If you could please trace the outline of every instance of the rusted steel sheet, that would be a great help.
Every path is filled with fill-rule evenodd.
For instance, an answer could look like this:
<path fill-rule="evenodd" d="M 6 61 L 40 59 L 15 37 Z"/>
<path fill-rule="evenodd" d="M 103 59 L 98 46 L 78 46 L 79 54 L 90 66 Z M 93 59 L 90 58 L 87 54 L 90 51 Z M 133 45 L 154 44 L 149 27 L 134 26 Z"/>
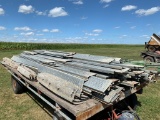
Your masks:
<path fill-rule="evenodd" d="M 63 59 L 50 56 L 40 55 L 36 55 L 36 57 L 43 58 L 51 60 L 58 62 L 63 62 L 61 63 L 70 62 L 73 60 L 69 59 Z"/>
<path fill-rule="evenodd" d="M 34 52 L 28 51 L 23 51 L 23 53 L 30 55 L 36 55 L 38 53 Z"/>
<path fill-rule="evenodd" d="M 51 56 L 63 57 L 67 57 L 73 55 L 75 53 L 69 52 L 61 52 L 51 51 L 41 50 L 43 51 L 39 50 L 34 51 L 38 53 L 39 53 L 39 54 Z"/>
<path fill-rule="evenodd" d="M 99 63 L 94 61 L 90 61 L 82 60 L 74 59 L 72 60 L 73 62 L 84 63 L 86 64 L 98 66 L 105 67 L 113 69 L 122 70 L 123 68 L 124 67 L 118 66 L 117 66 L 109 64 L 103 63 Z"/>
<path fill-rule="evenodd" d="M 119 66 L 133 69 L 140 69 L 144 68 L 144 66 L 138 65 L 134 65 L 129 63 L 125 63 L 119 64 L 111 63 L 111 65 Z"/>
<path fill-rule="evenodd" d="M 93 61 L 106 63 L 110 63 L 114 61 L 119 60 L 111 57 L 99 56 L 87 54 L 76 54 L 72 56 L 74 57 L 73 58 L 86 60 Z"/>
<path fill-rule="evenodd" d="M 55 75 L 61 78 L 66 80 L 67 81 L 72 83 L 78 86 L 79 89 L 77 93 L 78 93 L 78 96 L 80 96 L 80 94 L 81 94 L 84 82 L 84 79 L 76 77 L 77 76 L 70 75 L 64 72 L 62 72 L 52 68 L 39 64 L 36 62 L 25 59 L 17 56 L 13 56 L 12 59 L 13 60 L 19 63 L 21 63 L 25 65 L 30 66 L 37 68 L 39 72 L 43 72 L 43 73 L 45 72 L 50 74 Z"/>
<path fill-rule="evenodd" d="M 72 63 L 67 63 L 67 65 L 77 66 L 78 67 L 85 68 L 91 70 L 100 72 L 105 73 L 115 74 L 116 73 L 123 73 L 128 72 L 129 68 L 125 68 L 121 70 L 113 69 L 105 67 L 90 65 L 81 63 L 71 62 Z"/>
<path fill-rule="evenodd" d="M 35 55 L 29 55 L 21 54 L 20 56 L 25 58 L 28 59 L 33 60 L 39 62 L 45 63 L 46 64 L 50 64 L 55 62 L 55 61 L 43 58 L 38 57 Z"/>
<path fill-rule="evenodd" d="M 39 73 L 37 76 L 37 78 L 38 82 L 45 86 L 47 88 L 51 90 L 51 91 L 71 102 L 74 100 L 75 95 L 76 95 L 79 88 L 76 85 L 72 84 L 71 83 L 66 81 L 66 80 L 56 76 L 46 73 Z"/>
<path fill-rule="evenodd" d="M 113 103 L 117 98 L 118 100 L 119 95 L 120 97 L 120 92 L 125 88 L 121 87 L 118 87 L 117 85 L 117 88 L 113 90 L 112 90 L 109 92 L 107 93 L 109 94 L 104 97 L 104 101 L 108 103 Z"/>
<path fill-rule="evenodd" d="M 95 75 L 96 75 L 96 73 L 84 71 L 85 70 L 80 70 L 80 69 L 67 66 L 59 66 L 61 67 L 56 67 L 56 69 L 69 73 L 71 73 L 78 76 L 86 78 L 87 81 L 89 77 Z"/>
<path fill-rule="evenodd" d="M 85 82 L 84 85 L 85 86 L 93 90 L 103 93 L 111 86 L 113 81 L 111 80 L 104 79 L 92 76 L 88 79 L 89 80 Z"/>

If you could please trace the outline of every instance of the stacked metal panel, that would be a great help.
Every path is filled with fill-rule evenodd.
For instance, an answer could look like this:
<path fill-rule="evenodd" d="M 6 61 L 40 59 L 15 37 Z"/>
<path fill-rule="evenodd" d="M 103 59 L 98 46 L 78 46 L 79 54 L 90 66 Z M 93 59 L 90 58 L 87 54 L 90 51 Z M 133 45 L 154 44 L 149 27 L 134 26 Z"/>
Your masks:
<path fill-rule="evenodd" d="M 156 73 L 153 71 L 147 71 L 143 69 L 145 67 L 136 65 L 122 63 L 121 58 L 116 58 L 110 57 L 100 56 L 85 54 L 80 54 L 72 52 L 53 51 L 41 50 L 34 50 L 36 51 L 28 52 L 26 51 L 17 56 L 12 56 L 12 62 L 18 63 L 20 65 L 27 67 L 36 72 L 37 76 L 36 75 L 36 80 L 45 87 L 54 93 L 68 101 L 75 104 L 77 101 L 82 102 L 91 97 L 96 99 L 106 104 L 112 103 L 121 98 L 127 90 L 134 89 L 138 86 L 147 81 L 151 80 Z M 8 64 L 7 62 L 3 61 L 3 64 Z"/>

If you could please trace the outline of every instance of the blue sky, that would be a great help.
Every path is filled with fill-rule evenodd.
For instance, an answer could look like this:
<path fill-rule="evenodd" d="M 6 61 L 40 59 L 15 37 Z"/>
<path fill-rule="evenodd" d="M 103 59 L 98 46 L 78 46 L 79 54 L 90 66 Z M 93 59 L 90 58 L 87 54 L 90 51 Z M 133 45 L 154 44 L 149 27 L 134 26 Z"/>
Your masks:
<path fill-rule="evenodd" d="M 61 43 L 84 43 L 117 44 L 144 44 L 145 41 L 148 41 L 153 33 L 160 34 L 160 0 L 0 0 L 0 41 L 23 42 L 38 42 Z"/>

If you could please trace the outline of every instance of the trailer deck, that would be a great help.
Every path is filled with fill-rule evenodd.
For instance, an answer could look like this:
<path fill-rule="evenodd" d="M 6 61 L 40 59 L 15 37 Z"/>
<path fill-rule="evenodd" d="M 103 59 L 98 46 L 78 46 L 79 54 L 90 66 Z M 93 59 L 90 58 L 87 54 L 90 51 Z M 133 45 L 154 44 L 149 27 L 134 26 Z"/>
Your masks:
<path fill-rule="evenodd" d="M 21 54 L 17 56 L 13 56 L 12 60 L 5 57 L 1 63 L 8 69 L 11 74 L 16 80 L 20 82 L 28 88 L 43 100 L 49 104 L 54 109 L 60 113 L 65 119 L 72 119 L 62 111 L 63 108 L 73 115 L 75 118 L 73 119 L 79 120 L 87 119 L 93 116 L 106 108 L 107 108 L 124 99 L 128 96 L 140 90 L 148 84 L 149 80 L 153 79 L 152 77 L 155 73 L 155 71 L 148 71 L 144 70 L 142 66 L 127 64 L 122 63 L 120 58 L 114 58 L 101 56 L 97 56 L 84 54 L 69 53 L 58 51 L 35 50 L 37 51 L 30 52 L 26 51 Z M 47 96 L 54 101 L 51 103 L 41 96 L 39 92 Z M 57 103 L 59 107 L 55 107 Z M 47 82 L 41 82 L 45 80 Z"/>

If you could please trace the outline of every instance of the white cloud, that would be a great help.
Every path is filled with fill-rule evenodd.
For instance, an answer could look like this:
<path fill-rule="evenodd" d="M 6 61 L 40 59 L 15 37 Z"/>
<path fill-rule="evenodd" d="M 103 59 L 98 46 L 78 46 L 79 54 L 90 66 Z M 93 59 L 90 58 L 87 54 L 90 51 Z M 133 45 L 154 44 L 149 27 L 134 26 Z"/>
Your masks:
<path fill-rule="evenodd" d="M 132 26 L 129 28 L 134 29 L 136 28 L 136 26 Z"/>
<path fill-rule="evenodd" d="M 121 11 L 129 11 L 137 8 L 137 6 L 131 5 L 127 5 L 123 7 L 122 6 Z"/>
<path fill-rule="evenodd" d="M 22 33 L 19 35 L 30 36 L 34 35 L 34 32 L 28 32 L 26 33 Z"/>
<path fill-rule="evenodd" d="M 108 3 L 114 1 L 112 0 L 100 0 L 101 3 Z"/>
<path fill-rule="evenodd" d="M 43 34 L 35 34 L 38 36 L 43 36 Z"/>
<path fill-rule="evenodd" d="M 14 38 L 18 38 L 18 36 L 16 35 L 13 36 Z"/>
<path fill-rule="evenodd" d="M 113 28 L 118 29 L 121 28 L 119 27 L 121 26 L 117 26 Z"/>
<path fill-rule="evenodd" d="M 5 12 L 3 8 L 0 8 L 0 15 L 6 14 L 5 13 Z"/>
<path fill-rule="evenodd" d="M 100 33 L 104 30 L 98 29 L 93 30 L 94 33 Z"/>
<path fill-rule="evenodd" d="M 43 11 L 36 11 L 34 12 L 38 15 L 45 16 L 47 11 L 41 12 Z"/>
<path fill-rule="evenodd" d="M 41 31 L 45 32 L 49 32 L 49 30 L 48 29 L 44 29 Z"/>
<path fill-rule="evenodd" d="M 124 34 L 125 35 L 122 35 L 118 38 L 124 38 L 128 36 Z"/>
<path fill-rule="evenodd" d="M 78 1 L 73 2 L 73 4 L 82 5 L 83 3 L 83 1 L 82 0 L 78 0 Z"/>
<path fill-rule="evenodd" d="M 2 26 L 0 26 L 0 30 L 6 30 L 6 28 Z"/>
<path fill-rule="evenodd" d="M 139 36 L 141 37 L 149 39 L 150 37 L 147 35 L 141 35 L 143 36 Z"/>
<path fill-rule="evenodd" d="M 142 37 L 148 37 L 148 35 L 141 35 L 143 36 L 139 36 Z"/>
<path fill-rule="evenodd" d="M 102 7 L 105 8 L 109 7 L 109 5 L 107 4 L 104 6 Z"/>
<path fill-rule="evenodd" d="M 20 5 L 19 8 L 18 12 L 26 14 L 33 13 L 34 12 L 34 8 L 30 5 L 28 6 L 24 5 Z"/>
<path fill-rule="evenodd" d="M 56 17 L 67 16 L 68 14 L 64 9 L 64 7 L 56 7 L 52 9 L 49 11 L 49 12 L 48 16 L 52 17 Z"/>
<path fill-rule="evenodd" d="M 88 39 L 88 37 L 82 37 L 76 36 L 78 37 L 71 37 L 65 38 L 65 42 L 70 43 L 82 43 Z M 64 42 L 64 41 L 63 40 L 63 42 Z"/>
<path fill-rule="evenodd" d="M 88 18 L 89 17 L 82 16 L 81 19 L 84 20 Z"/>
<path fill-rule="evenodd" d="M 160 11 L 160 7 L 153 7 L 151 8 L 146 10 L 144 9 L 140 9 L 134 12 L 137 14 L 141 16 L 146 16 L 151 15 L 159 11 Z"/>
<path fill-rule="evenodd" d="M 151 26 L 151 24 L 146 24 L 146 26 Z"/>
<path fill-rule="evenodd" d="M 99 34 L 97 33 L 85 33 L 85 35 L 90 36 L 99 36 Z"/>
<path fill-rule="evenodd" d="M 84 38 L 80 37 L 68 37 L 70 38 L 66 38 L 64 39 L 71 40 L 82 40 Z"/>
<path fill-rule="evenodd" d="M 30 31 L 32 29 L 26 26 L 24 27 L 15 27 L 14 30 L 19 31 Z"/>
<path fill-rule="evenodd" d="M 55 32 L 60 32 L 60 30 L 58 29 L 53 29 L 49 32 L 57 33 Z"/>

